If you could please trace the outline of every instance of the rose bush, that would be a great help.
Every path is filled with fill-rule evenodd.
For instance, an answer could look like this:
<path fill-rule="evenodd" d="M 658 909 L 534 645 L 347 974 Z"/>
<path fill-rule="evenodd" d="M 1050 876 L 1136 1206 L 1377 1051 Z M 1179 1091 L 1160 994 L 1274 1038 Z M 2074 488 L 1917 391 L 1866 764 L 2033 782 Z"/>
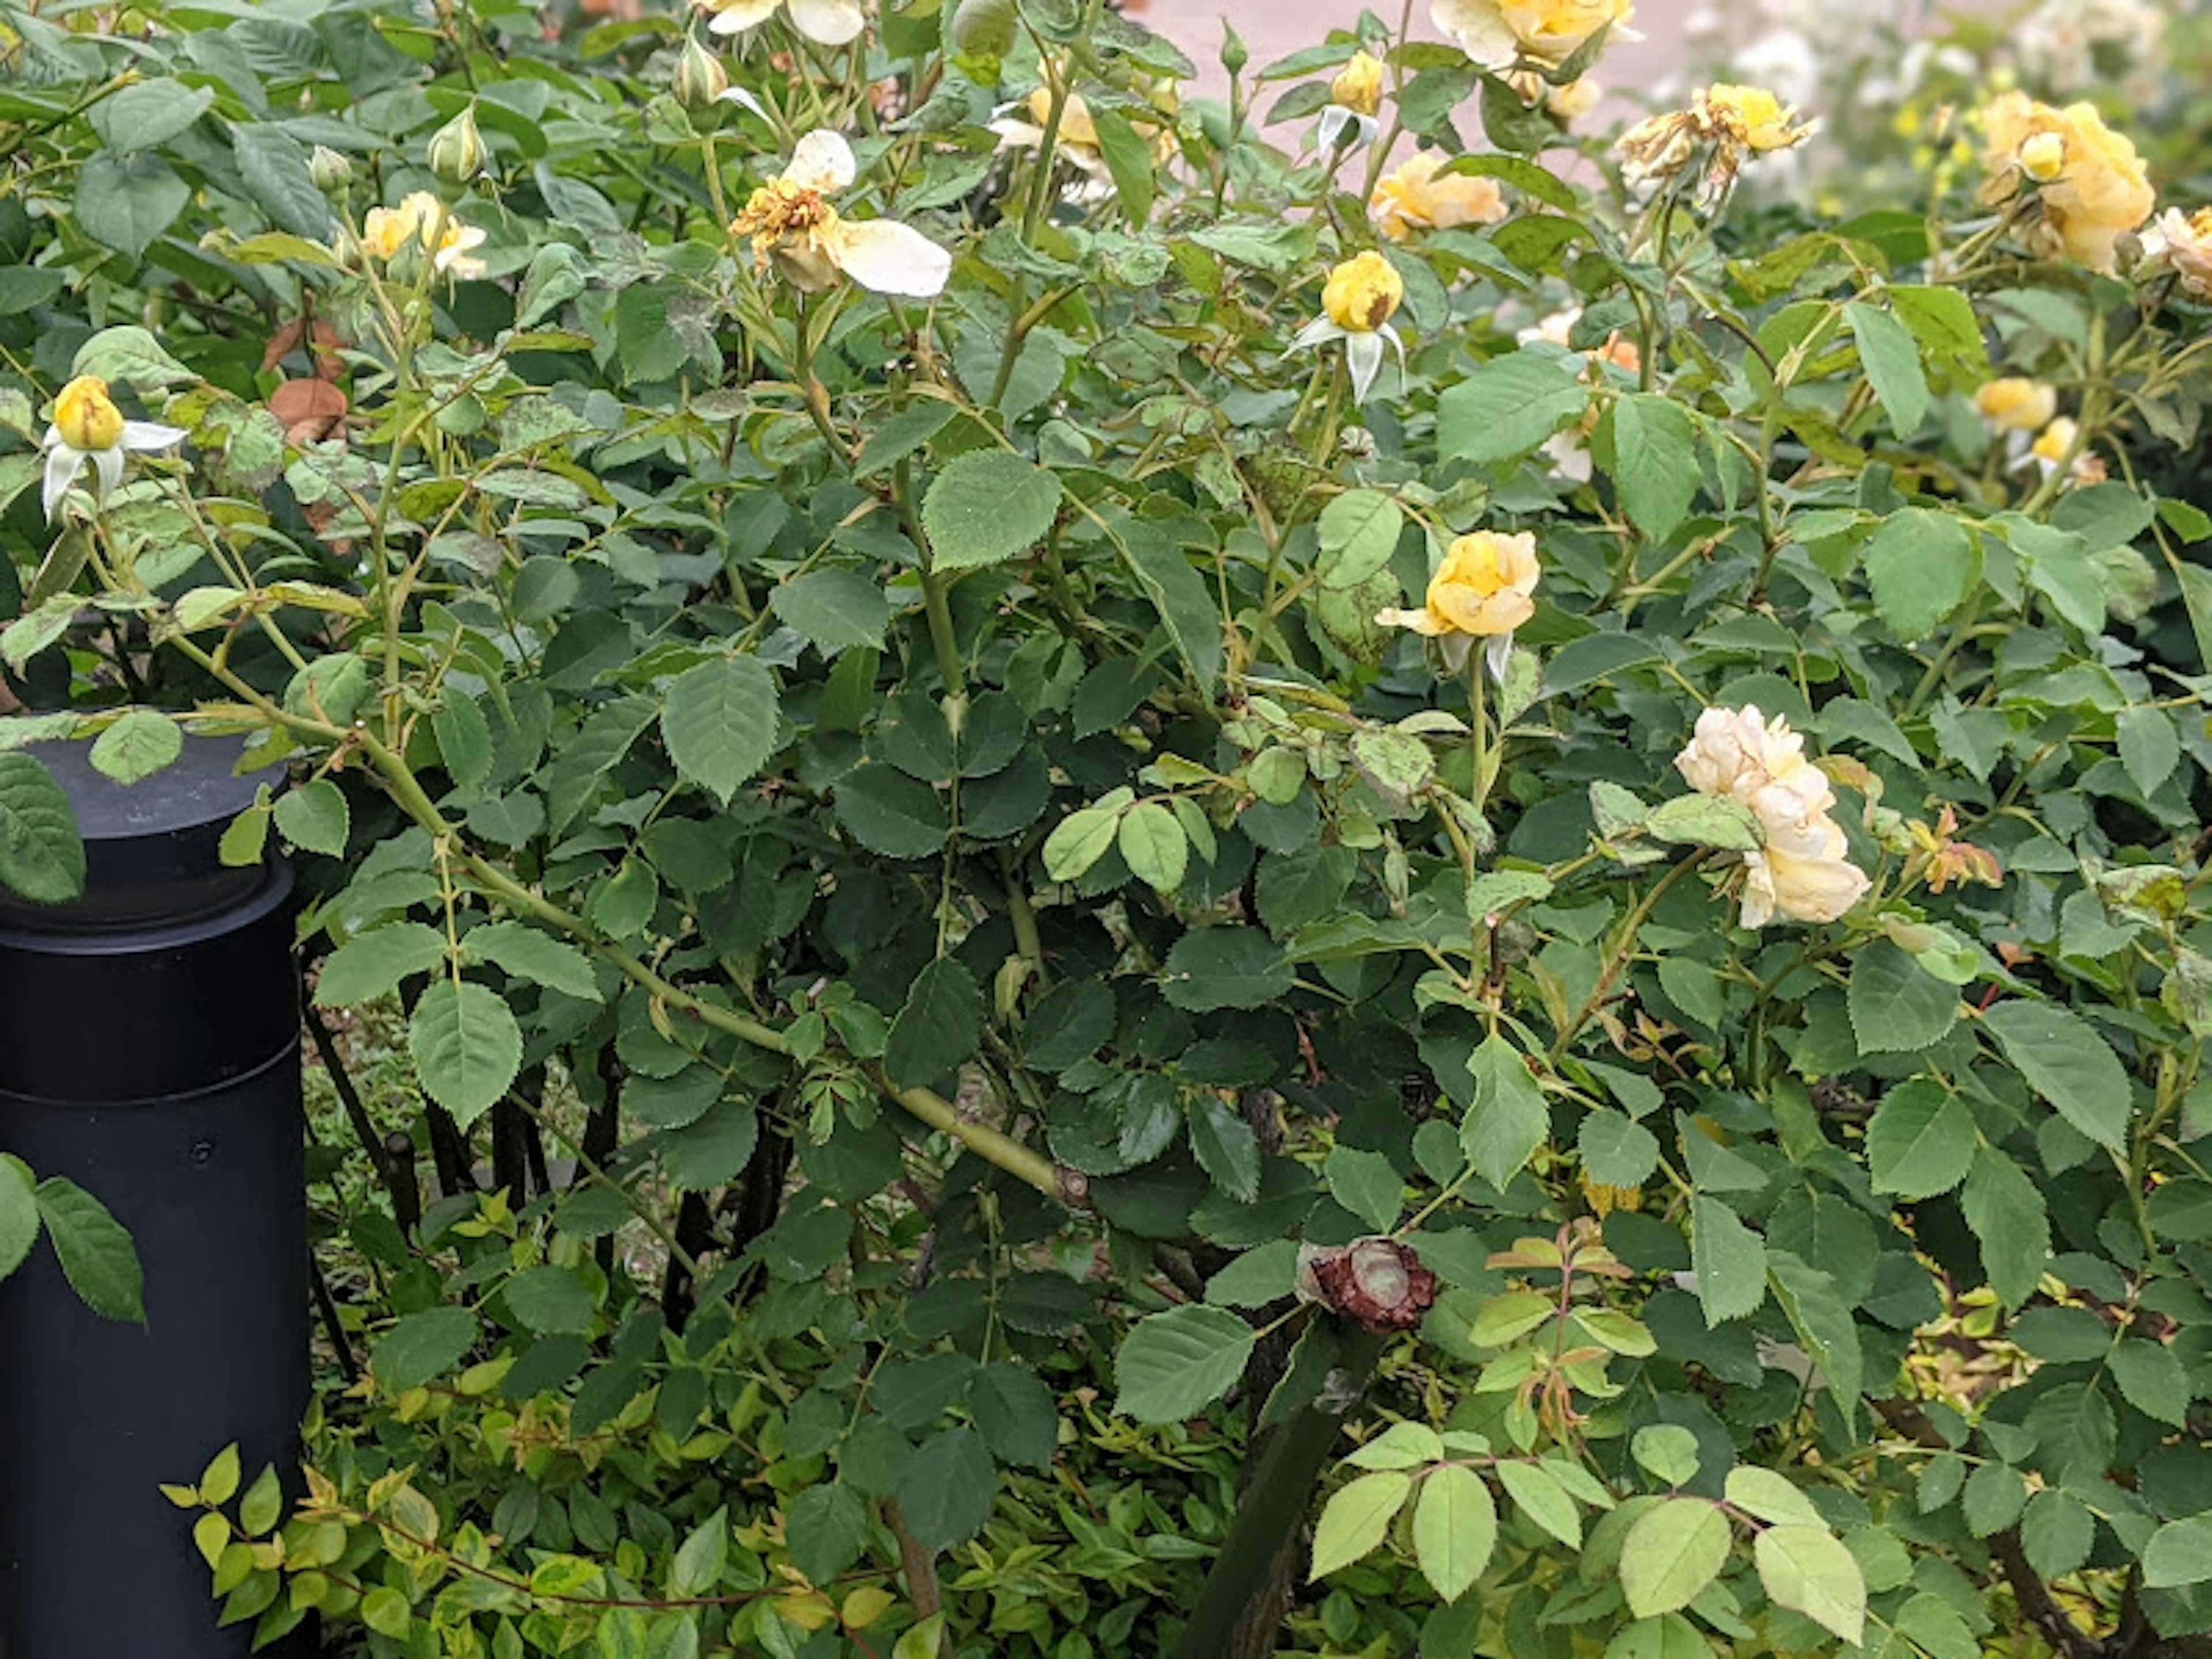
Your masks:
<path fill-rule="evenodd" d="M 1439 46 L 1360 24 L 1256 71 L 1231 36 L 1226 102 L 1187 97 L 1182 53 L 1093 2 L 738 5 L 562 25 L 524 7 L 272 9 L 198 0 L 117 16 L 0 10 L 9 180 L 0 201 L 0 525 L 9 718 L 0 729 L 0 880 L 49 898 L 74 849 L 30 743 L 77 738 L 117 777 L 158 771 L 185 729 L 241 732 L 292 779 L 231 827 L 229 856 L 295 855 L 315 1000 L 404 1052 L 347 1100 L 362 1144 L 317 1191 L 331 1292 L 304 1499 L 223 1464 L 175 1492 L 228 1619 L 371 1655 L 1500 1654 L 2179 1654 L 2212 1633 L 2212 1192 L 2204 834 L 2212 524 L 2186 484 L 2209 347 L 2185 236 L 2200 207 L 2087 108 L 1986 99 L 1974 154 L 1899 210 L 1746 214 L 1736 191 L 1804 140 L 1790 99 L 1723 82 L 1608 143 L 1576 135 L 1579 86 L 1627 4 L 1459 4 Z"/>

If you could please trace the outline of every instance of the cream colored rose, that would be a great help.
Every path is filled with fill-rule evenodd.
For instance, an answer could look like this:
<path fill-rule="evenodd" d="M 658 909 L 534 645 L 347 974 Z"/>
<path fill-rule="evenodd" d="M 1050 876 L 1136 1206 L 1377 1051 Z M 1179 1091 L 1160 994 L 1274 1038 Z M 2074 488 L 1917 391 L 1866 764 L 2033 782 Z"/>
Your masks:
<path fill-rule="evenodd" d="M 1507 210 L 1498 184 L 1492 179 L 1441 172 L 1449 159 L 1432 150 L 1416 153 L 1377 181 L 1369 204 L 1371 221 L 1393 241 L 1404 241 L 1415 231 L 1450 229 L 1470 224 L 1490 224 L 1505 218 Z"/>
<path fill-rule="evenodd" d="M 1761 928 L 1778 915 L 1795 921 L 1823 923 L 1840 919 L 1864 894 L 1871 884 L 1866 874 L 1848 860 L 1846 836 L 1825 811 L 1808 811 L 1793 791 L 1777 786 L 1760 791 L 1750 804 L 1759 818 L 1766 844 L 1760 851 L 1744 854 L 1747 870 L 1741 917 L 1745 927 Z"/>
<path fill-rule="evenodd" d="M 1784 716 L 1764 717 L 1755 704 L 1737 710 L 1710 707 L 1698 716 L 1691 741 L 1675 758 L 1677 770 L 1698 793 L 1729 796 L 1755 809 L 1758 797 L 1777 788 L 1787 793 L 1807 813 L 1824 812 L 1835 799 L 1825 775 L 1803 755 L 1803 738 L 1791 731 Z"/>
<path fill-rule="evenodd" d="M 2212 298 L 2212 206 L 2186 215 L 2179 209 L 2166 209 L 2142 235 L 2146 266 L 2154 270 L 2171 270 L 2184 289 L 2203 298 Z"/>
<path fill-rule="evenodd" d="M 1432 0 L 1431 19 L 1439 30 L 1454 39 L 1474 62 L 1491 69 L 1502 69 L 1523 58 L 1550 64 L 1561 64 L 1605 28 L 1626 38 L 1634 8 L 1633 0 Z"/>

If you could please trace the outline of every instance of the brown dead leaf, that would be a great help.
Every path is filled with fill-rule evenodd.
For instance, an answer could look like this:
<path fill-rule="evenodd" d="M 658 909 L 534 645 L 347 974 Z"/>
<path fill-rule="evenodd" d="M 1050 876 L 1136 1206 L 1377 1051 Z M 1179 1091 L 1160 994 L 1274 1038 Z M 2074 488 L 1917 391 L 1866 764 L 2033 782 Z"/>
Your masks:
<path fill-rule="evenodd" d="M 295 445 L 306 445 L 330 437 L 340 430 L 349 405 L 343 390 L 325 380 L 295 378 L 284 381 L 268 398 L 268 407 L 284 427 L 287 441 Z"/>

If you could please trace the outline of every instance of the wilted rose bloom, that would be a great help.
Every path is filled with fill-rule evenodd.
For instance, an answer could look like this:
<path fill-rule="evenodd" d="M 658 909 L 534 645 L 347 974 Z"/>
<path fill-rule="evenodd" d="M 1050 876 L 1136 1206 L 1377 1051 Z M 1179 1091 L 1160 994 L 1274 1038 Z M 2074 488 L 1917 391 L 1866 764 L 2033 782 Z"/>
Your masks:
<path fill-rule="evenodd" d="M 1651 117 L 1624 133 L 1616 148 L 1623 159 L 1622 179 L 1632 191 L 1644 192 L 1664 185 L 1695 166 L 1702 169 L 1692 198 L 1701 206 L 1715 207 L 1729 195 L 1744 165 L 1753 156 L 1802 145 L 1813 133 L 1812 126 L 1797 123 L 1796 112 L 1764 88 L 1717 82 L 1694 94 L 1688 109 Z"/>
<path fill-rule="evenodd" d="M 709 30 L 719 34 L 736 33 L 766 22 L 781 9 L 786 12 L 793 27 L 802 35 L 820 44 L 842 46 L 860 37 L 866 26 L 866 15 L 857 0 L 696 0 L 709 15 Z"/>
<path fill-rule="evenodd" d="M 787 169 L 756 191 L 730 227 L 733 235 L 750 239 L 759 264 L 773 262 L 785 278 L 803 291 L 820 291 L 842 275 L 871 291 L 917 298 L 929 298 L 942 291 L 951 268 L 950 253 L 908 226 L 889 219 L 847 222 L 824 198 L 853 184 L 858 169 L 850 146 L 842 136 L 823 128 L 801 138 Z"/>
<path fill-rule="evenodd" d="M 2171 270 L 2185 289 L 2202 298 L 2212 299 L 2212 206 L 2186 215 L 2180 209 L 2168 209 L 2158 217 L 2142 237 L 2146 267 L 2153 270 Z"/>
<path fill-rule="evenodd" d="M 1507 210 L 1499 185 L 1491 178 L 1442 172 L 1449 159 L 1432 150 L 1416 153 L 1378 180 L 1370 200 L 1370 217 L 1392 241 L 1404 241 L 1416 230 L 1448 230 L 1470 224 L 1490 224 L 1505 218 Z"/>
<path fill-rule="evenodd" d="M 2017 432 L 2037 432 L 2051 423 L 2057 413 L 2057 392 L 2050 385 L 2023 377 L 2004 377 L 1985 383 L 1974 395 L 1977 412 L 1994 429 Z"/>
<path fill-rule="evenodd" d="M 1795 112 L 1763 88 L 1717 82 L 1705 89 L 1699 99 L 1714 123 L 1726 129 L 1734 139 L 1755 152 L 1763 153 L 1801 145 L 1810 134 L 1811 129 L 1796 124 Z"/>
<path fill-rule="evenodd" d="M 1833 794 L 1825 775 L 1805 757 L 1803 737 L 1792 732 L 1784 716 L 1765 717 L 1755 704 L 1736 710 L 1710 707 L 1699 714 L 1691 741 L 1676 758 L 1675 766 L 1686 782 L 1699 793 L 1729 796 L 1750 806 L 1762 792 L 1779 787 L 1812 811 L 1824 811 L 1833 804 Z"/>
<path fill-rule="evenodd" d="M 1633 0 L 1432 0 L 1431 19 L 1439 30 L 1454 39 L 1471 58 L 1486 68 L 1502 69 L 1523 58 L 1550 64 L 1563 63 L 1602 30 L 1611 28 L 1618 37 L 1632 38 L 1626 28 L 1634 11 Z"/>
<path fill-rule="evenodd" d="M 1435 1273 L 1423 1265 L 1412 1248 L 1395 1239 L 1370 1236 L 1345 1246 L 1301 1246 L 1296 1286 L 1303 1298 L 1319 1304 L 1374 1333 L 1385 1334 L 1417 1328 L 1436 1300 L 1440 1284 Z"/>
<path fill-rule="evenodd" d="M 1982 116 L 1989 143 L 1985 161 L 1990 177 L 1984 197 L 1994 204 L 2013 199 L 2025 185 L 2035 188 L 2038 215 L 2027 240 L 2039 253 L 2063 255 L 2105 275 L 2115 272 L 2118 238 L 2142 226 L 2153 212 L 2156 198 L 2133 143 L 2108 128 L 2095 106 L 2084 101 L 2057 109 L 2013 90 L 1988 105 Z"/>

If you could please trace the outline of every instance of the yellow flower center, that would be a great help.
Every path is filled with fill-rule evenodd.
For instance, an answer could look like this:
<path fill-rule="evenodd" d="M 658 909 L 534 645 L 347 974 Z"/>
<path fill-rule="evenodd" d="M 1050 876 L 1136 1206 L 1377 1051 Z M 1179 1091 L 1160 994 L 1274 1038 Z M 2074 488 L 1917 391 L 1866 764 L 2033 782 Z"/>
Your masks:
<path fill-rule="evenodd" d="M 1384 64 L 1364 50 L 1357 52 L 1330 83 L 1331 102 L 1359 114 L 1373 116 L 1379 108 L 1384 78 Z"/>
<path fill-rule="evenodd" d="M 124 416 L 108 395 L 107 383 L 100 377 L 87 375 L 75 378 L 64 387 L 55 401 L 53 421 L 63 441 L 76 451 L 89 453 L 112 450 L 120 443 L 125 424 Z"/>
<path fill-rule="evenodd" d="M 1323 307 L 1329 319 L 1347 332 L 1364 333 L 1379 330 L 1397 309 L 1404 296 L 1404 281 L 1382 254 L 1370 249 L 1334 267 L 1324 285 Z"/>
<path fill-rule="evenodd" d="M 838 223 L 838 215 L 818 191 L 797 186 L 781 178 L 755 190 L 730 227 L 733 235 L 751 240 L 757 261 L 764 265 L 772 248 L 784 241 L 823 234 Z"/>

